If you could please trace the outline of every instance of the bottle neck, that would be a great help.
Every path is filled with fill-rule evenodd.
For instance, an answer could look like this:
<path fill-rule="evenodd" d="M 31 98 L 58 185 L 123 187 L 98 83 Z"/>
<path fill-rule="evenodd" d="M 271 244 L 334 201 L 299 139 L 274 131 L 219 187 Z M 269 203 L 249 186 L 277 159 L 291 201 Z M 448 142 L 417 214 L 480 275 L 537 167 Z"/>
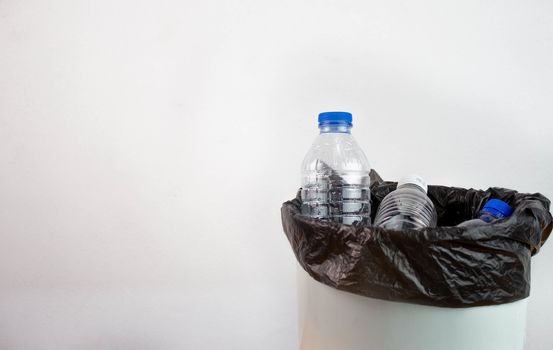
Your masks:
<path fill-rule="evenodd" d="M 499 212 L 489 208 L 485 208 L 480 211 L 479 215 L 480 219 L 481 219 L 487 222 L 490 222 L 497 219 L 505 218 L 506 216 Z"/>
<path fill-rule="evenodd" d="M 351 134 L 351 131 L 352 125 L 348 123 L 322 123 L 324 124 L 319 124 L 320 134 L 329 133 L 344 133 Z"/>
<path fill-rule="evenodd" d="M 493 221 L 497 220 L 498 218 L 491 214 L 487 212 L 481 212 L 478 218 L 483 221 L 487 223 L 491 223 Z"/>

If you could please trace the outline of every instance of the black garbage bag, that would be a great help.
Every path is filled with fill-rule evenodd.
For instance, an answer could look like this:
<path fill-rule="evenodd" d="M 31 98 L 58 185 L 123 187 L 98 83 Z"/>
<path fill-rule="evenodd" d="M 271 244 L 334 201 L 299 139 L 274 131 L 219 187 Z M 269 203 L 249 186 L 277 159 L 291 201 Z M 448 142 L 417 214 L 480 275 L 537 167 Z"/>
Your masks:
<path fill-rule="evenodd" d="M 438 215 L 438 227 L 424 229 L 420 231 L 411 230 L 395 231 L 362 224 L 346 225 L 304 217 L 300 214 L 301 202 L 300 196 L 283 204 L 281 211 L 283 228 L 299 263 L 312 278 L 333 288 L 369 297 L 395 301 L 446 307 L 466 307 L 507 303 L 528 297 L 530 289 L 530 257 L 537 253 L 552 231 L 552 217 L 549 211 L 550 201 L 540 194 L 522 194 L 510 189 L 494 188 L 479 190 L 440 186 L 428 186 L 428 195 L 434 204 Z M 512 216 L 487 225 L 475 227 L 454 227 L 459 223 L 475 217 L 484 203 L 491 198 L 501 199 L 516 209 Z M 396 189 L 397 182 L 383 182 L 376 172 L 371 171 L 371 194 L 373 219 L 379 204 L 388 193 Z"/>

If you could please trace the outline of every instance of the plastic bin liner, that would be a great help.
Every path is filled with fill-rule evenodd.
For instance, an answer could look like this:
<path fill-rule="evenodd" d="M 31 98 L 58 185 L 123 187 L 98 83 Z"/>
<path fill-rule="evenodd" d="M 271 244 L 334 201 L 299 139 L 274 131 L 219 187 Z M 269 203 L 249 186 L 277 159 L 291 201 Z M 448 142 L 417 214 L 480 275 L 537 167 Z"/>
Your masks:
<path fill-rule="evenodd" d="M 552 230 L 552 217 L 549 211 L 550 201 L 540 194 L 523 194 L 512 190 L 494 187 L 484 191 L 480 190 L 430 185 L 428 189 L 428 195 L 435 205 L 438 216 L 438 227 L 415 230 L 394 231 L 367 225 L 348 225 L 308 218 L 300 215 L 301 200 L 299 195 L 294 199 L 283 204 L 281 211 L 283 228 L 299 263 L 311 277 L 320 282 L 337 289 L 373 298 L 445 307 L 466 307 L 507 303 L 528 297 L 530 289 L 530 260 L 532 255 L 538 252 Z M 459 223 L 475 217 L 484 203 L 491 198 L 501 199 L 516 209 L 511 217 L 483 226 L 467 228 L 454 227 Z M 383 182 L 376 172 L 371 171 L 371 195 L 373 220 L 377 208 L 383 198 L 397 187 L 397 182 Z"/>

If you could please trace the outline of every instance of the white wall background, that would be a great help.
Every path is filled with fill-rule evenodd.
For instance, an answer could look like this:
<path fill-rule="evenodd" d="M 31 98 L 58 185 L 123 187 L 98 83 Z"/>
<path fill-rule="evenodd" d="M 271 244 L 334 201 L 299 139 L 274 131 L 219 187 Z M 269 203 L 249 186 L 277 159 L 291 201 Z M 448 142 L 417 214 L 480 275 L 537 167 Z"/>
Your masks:
<path fill-rule="evenodd" d="M 316 134 L 316 116 L 319 111 L 340 109 L 354 112 L 354 134 L 376 169 L 388 180 L 412 171 L 425 175 L 429 183 L 481 188 L 496 185 L 553 197 L 553 121 L 553 3 L 549 1 L 258 1 L 64 1 L 0 0 L 0 350 L 30 349 L 294 349 L 296 345 L 296 295 L 294 258 L 280 225 L 280 203 L 296 195 L 301 160 Z M 533 259 L 531 302 L 529 308 L 527 350 L 553 349 L 553 241 Z"/>

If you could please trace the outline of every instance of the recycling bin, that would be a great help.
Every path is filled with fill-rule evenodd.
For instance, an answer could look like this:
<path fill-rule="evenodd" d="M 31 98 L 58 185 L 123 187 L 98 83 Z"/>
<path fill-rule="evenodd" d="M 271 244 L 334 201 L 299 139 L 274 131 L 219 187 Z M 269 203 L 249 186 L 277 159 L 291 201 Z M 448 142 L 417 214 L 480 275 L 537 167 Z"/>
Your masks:
<path fill-rule="evenodd" d="M 549 236 L 553 226 L 549 200 L 539 193 L 525 194 L 512 190 L 494 187 L 487 190 L 464 189 L 458 187 L 428 186 L 428 195 L 436 209 L 439 225 L 418 230 L 390 230 L 362 224 L 345 225 L 301 216 L 301 196 L 283 203 L 281 211 L 283 228 L 297 260 L 298 303 L 299 309 L 299 350 L 523 350 L 525 338 L 527 301 L 530 294 L 530 258 L 539 251 Z M 482 205 L 491 198 L 500 199 L 515 208 L 511 217 L 478 227 L 456 227 L 459 223 L 475 217 Z M 386 195 L 395 189 L 397 184 L 379 179 L 371 185 L 372 214 Z"/>
<path fill-rule="evenodd" d="M 497 305 L 462 308 L 447 308 L 387 301 L 365 297 L 334 289 L 314 280 L 299 266 L 297 274 L 299 318 L 299 350 L 479 350 L 520 350 L 524 348 L 526 321 L 527 298 L 514 302 Z"/>

